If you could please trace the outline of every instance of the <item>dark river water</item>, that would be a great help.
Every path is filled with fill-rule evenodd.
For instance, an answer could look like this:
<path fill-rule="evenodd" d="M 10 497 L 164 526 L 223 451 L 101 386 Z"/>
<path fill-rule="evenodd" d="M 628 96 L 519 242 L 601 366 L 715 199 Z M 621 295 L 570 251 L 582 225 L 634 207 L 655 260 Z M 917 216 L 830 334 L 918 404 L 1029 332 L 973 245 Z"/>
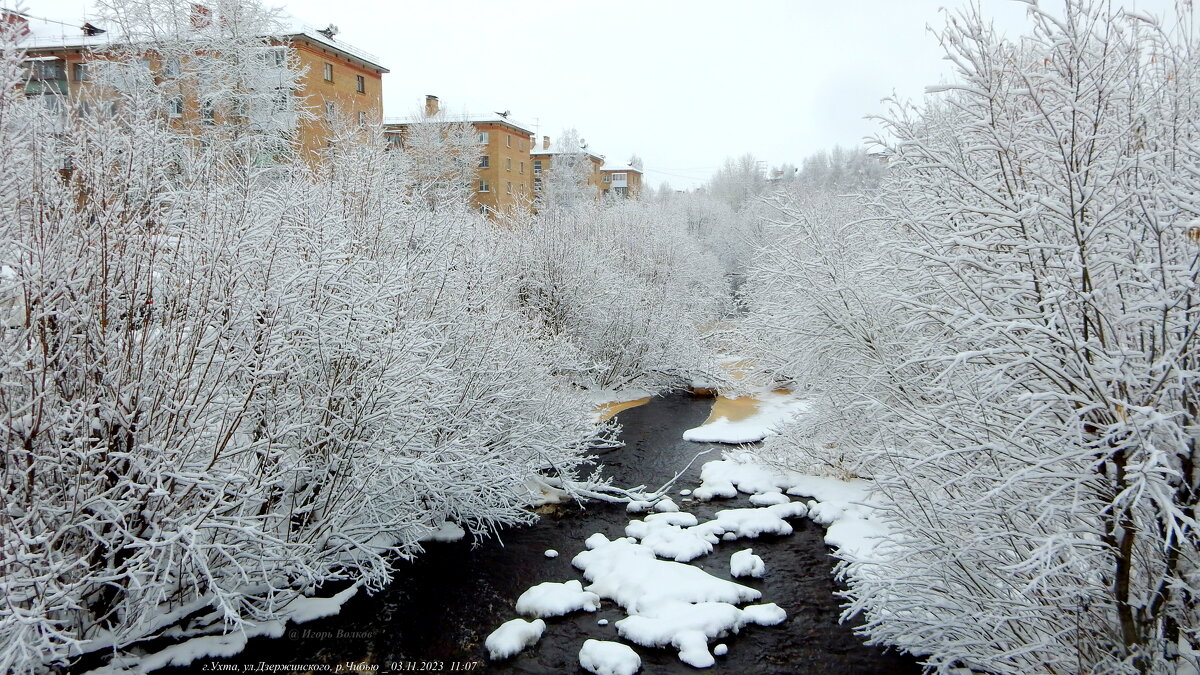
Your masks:
<path fill-rule="evenodd" d="M 505 532 L 501 538 L 473 546 L 471 541 L 432 544 L 416 561 L 399 563 L 393 584 L 372 596 L 359 593 L 334 617 L 291 627 L 285 638 L 252 640 L 241 655 L 162 672 L 212 672 L 214 666 L 233 666 L 329 664 L 348 672 L 587 673 L 578 667 L 578 652 L 585 638 L 617 640 L 614 623 L 625 614 L 608 601 L 600 611 L 550 619 L 540 643 L 501 664 L 487 661 L 483 643 L 488 634 L 505 621 L 517 617 L 514 608 L 517 597 L 533 584 L 582 578 L 570 563 L 588 535 L 600 531 L 610 538 L 621 536 L 630 518 L 623 505 L 590 504 L 583 508 L 569 506 L 546 515 L 535 525 Z M 762 590 L 762 602 L 774 602 L 786 610 L 789 619 L 775 627 L 749 626 L 739 634 L 709 644 L 725 643 L 730 650 L 707 672 L 737 674 L 900 674 L 921 672 L 913 658 L 864 646 L 847 625 L 839 624 L 838 587 L 830 574 L 834 561 L 823 542 L 823 529 L 806 519 L 793 519 L 794 535 L 723 543 L 710 554 L 692 563 L 719 577 L 729 578 L 729 555 L 749 546 L 767 562 L 767 576 L 738 582 Z M 721 508 L 750 505 L 743 498 L 703 503 L 685 501 L 676 492 L 697 487 L 702 461 L 720 458 L 720 446 L 683 442 L 681 432 L 704 422 L 713 400 L 681 394 L 653 399 L 649 404 L 620 413 L 626 447 L 606 453 L 600 458 L 617 484 L 659 486 L 683 467 L 700 449 L 714 448 L 671 488 L 675 502 L 704 521 Z M 636 648 L 643 660 L 642 673 L 697 673 L 679 661 L 674 650 Z M 543 556 L 547 548 L 561 553 L 553 560 Z"/>

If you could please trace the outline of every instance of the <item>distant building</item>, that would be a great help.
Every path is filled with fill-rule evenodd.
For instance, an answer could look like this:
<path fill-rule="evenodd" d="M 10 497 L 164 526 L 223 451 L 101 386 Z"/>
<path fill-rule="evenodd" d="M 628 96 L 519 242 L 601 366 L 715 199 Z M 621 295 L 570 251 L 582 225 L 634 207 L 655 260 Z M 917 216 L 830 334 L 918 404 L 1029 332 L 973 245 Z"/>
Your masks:
<path fill-rule="evenodd" d="M 552 170 L 555 157 L 567 154 L 583 154 L 589 163 L 590 168 L 587 183 L 593 187 L 598 195 L 603 191 L 601 169 L 604 164 L 604 156 L 592 153 L 587 150 L 586 144 L 572 148 L 563 147 L 551 143 L 550 136 L 542 136 L 541 145 L 531 150 L 531 159 L 534 169 L 534 195 L 541 190 L 541 175 Z"/>
<path fill-rule="evenodd" d="M 607 163 L 600 169 L 602 180 L 601 185 L 603 194 L 627 198 L 640 198 L 643 181 L 643 173 L 641 169 L 632 165 L 618 166 Z"/>
<path fill-rule="evenodd" d="M 373 124 L 382 120 L 382 74 L 389 72 L 375 57 L 337 39 L 334 26 L 321 30 L 294 22 L 275 35 L 263 37 L 262 65 L 265 83 L 271 81 L 270 69 L 292 64 L 303 70 L 296 91 L 278 91 L 273 98 L 279 110 L 295 110 L 301 102 L 316 114 L 309 120 L 284 115 L 291 127 L 279 130 L 294 141 L 296 149 L 310 159 L 329 142 L 330 121 L 336 116 L 352 123 Z M 104 61 L 106 52 L 127 45 L 119 33 L 89 23 L 75 24 L 32 17 L 4 9 L 3 22 L 18 26 L 28 74 L 24 92 L 29 96 L 41 96 L 52 109 L 72 104 L 90 84 L 92 63 Z M 255 124 L 255 111 L 243 111 L 241 117 L 206 109 L 204 103 L 185 93 L 166 102 L 165 115 L 181 124 Z M 171 79 L 185 64 L 167 62 L 148 49 L 141 62 L 158 83 Z M 191 26 L 198 31 L 219 20 L 206 6 L 197 4 L 192 7 Z"/>
<path fill-rule="evenodd" d="M 385 134 L 402 136 L 408 126 L 430 120 L 452 123 L 463 122 L 471 124 L 475 129 L 481 144 L 479 162 L 474 186 L 473 203 L 477 208 L 488 213 L 501 213 L 517 208 L 528 208 L 533 198 L 534 172 L 530 157 L 530 140 L 532 132 L 529 127 L 510 118 L 508 111 L 487 114 L 447 115 L 441 111 L 438 96 L 427 95 L 423 112 L 419 117 L 387 118 L 384 125 Z"/>

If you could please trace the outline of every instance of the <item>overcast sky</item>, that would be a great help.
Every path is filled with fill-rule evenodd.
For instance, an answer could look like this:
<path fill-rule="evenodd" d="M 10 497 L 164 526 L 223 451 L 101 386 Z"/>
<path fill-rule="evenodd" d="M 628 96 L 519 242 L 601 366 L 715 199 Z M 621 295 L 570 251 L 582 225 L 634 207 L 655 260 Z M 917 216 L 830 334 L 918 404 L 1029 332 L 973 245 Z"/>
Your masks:
<path fill-rule="evenodd" d="M 621 163 L 635 152 L 644 160 L 648 183 L 689 189 L 705 181 L 727 157 L 750 153 L 772 165 L 793 162 L 836 144 L 855 145 L 876 131 L 875 123 L 863 117 L 881 110 L 880 99 L 893 94 L 919 99 L 925 86 L 945 80 L 950 72 L 929 26 L 940 27 L 944 21 L 940 7 L 960 7 L 965 0 L 846 0 L 831 2 L 804 0 L 607 0 L 601 3 L 566 0 L 434 0 L 382 3 L 353 0 L 289 0 L 282 8 L 315 27 L 338 25 L 338 39 L 374 54 L 392 72 L 384 77 L 385 115 L 402 116 L 417 112 L 427 94 L 439 95 L 444 111 L 476 113 L 509 110 L 513 118 L 555 138 L 564 128 L 575 127 L 593 151 Z M 1025 5 L 1011 0 L 981 0 L 983 9 L 1010 38 L 1026 31 Z M 29 14 L 71 20 L 86 16 L 92 0 L 24 0 Z M 1172 0 L 1127 0 L 1144 11 L 1163 14 Z"/>

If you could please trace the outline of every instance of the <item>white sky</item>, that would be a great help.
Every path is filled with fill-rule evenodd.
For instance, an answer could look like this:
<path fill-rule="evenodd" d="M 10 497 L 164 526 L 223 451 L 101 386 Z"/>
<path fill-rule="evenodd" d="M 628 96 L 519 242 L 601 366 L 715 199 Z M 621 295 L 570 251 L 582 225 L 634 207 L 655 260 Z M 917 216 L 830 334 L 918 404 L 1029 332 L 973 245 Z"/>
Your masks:
<path fill-rule="evenodd" d="M 338 25 L 338 39 L 374 54 L 392 72 L 384 77 L 385 115 L 402 116 L 416 113 L 427 94 L 437 95 L 448 113 L 510 111 L 512 118 L 553 137 L 574 126 L 592 151 L 622 163 L 634 152 L 643 157 L 648 182 L 656 187 L 665 180 L 678 189 L 700 185 L 729 157 L 749 152 L 773 165 L 793 162 L 836 144 L 855 145 L 877 128 L 863 116 L 880 111 L 880 99 L 894 92 L 905 98 L 919 98 L 925 86 L 945 79 L 950 69 L 927 26 L 942 26 L 941 6 L 958 7 L 966 0 L 743 0 L 607 0 L 598 3 L 567 0 L 429 0 L 382 3 L 353 0 L 285 0 L 284 9 L 312 26 Z M 1025 5 L 1011 0 L 980 0 L 984 12 L 1011 38 L 1026 31 Z M 91 0 L 23 0 L 31 15 L 67 20 L 85 17 Z M 1126 0 L 1127 5 L 1162 15 L 1173 0 Z"/>

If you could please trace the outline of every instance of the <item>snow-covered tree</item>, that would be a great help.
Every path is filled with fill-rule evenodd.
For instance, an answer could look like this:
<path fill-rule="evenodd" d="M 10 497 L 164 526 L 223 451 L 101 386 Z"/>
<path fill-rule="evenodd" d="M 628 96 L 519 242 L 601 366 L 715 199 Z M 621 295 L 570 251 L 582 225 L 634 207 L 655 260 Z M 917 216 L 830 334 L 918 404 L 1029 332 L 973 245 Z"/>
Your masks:
<path fill-rule="evenodd" d="M 509 262 L 509 276 L 517 281 L 515 300 L 557 353 L 557 368 L 586 389 L 618 390 L 628 388 L 654 390 L 689 384 L 696 375 L 710 368 L 710 356 L 702 341 L 703 330 L 720 316 L 725 295 L 720 266 L 688 230 L 685 211 L 667 204 L 622 200 L 611 203 L 591 203 L 540 212 L 528 221 L 510 224 L 504 255 Z"/>
<path fill-rule="evenodd" d="M 730 207 L 736 211 L 748 204 L 765 190 L 767 184 L 765 172 L 760 162 L 751 154 L 747 153 L 737 158 L 727 158 L 722 166 L 709 181 L 707 189 L 711 195 L 728 203 Z"/>
<path fill-rule="evenodd" d="M 389 556 L 415 554 L 423 538 L 449 518 L 476 535 L 533 517 L 526 508 L 552 486 L 570 489 L 590 446 L 608 439 L 583 400 L 558 376 L 543 343 L 531 338 L 502 259 L 494 256 L 496 231 L 470 211 L 454 175 L 419 152 L 389 151 L 374 130 L 355 130 L 356 143 L 333 142 L 317 172 L 283 152 L 264 162 L 260 141 L 275 137 L 237 113 L 250 76 L 203 91 L 230 93 L 230 114 L 194 128 L 163 115 L 158 103 L 172 94 L 173 78 L 144 78 L 127 87 L 104 87 L 116 115 L 74 109 L 66 119 L 21 97 L 20 51 L 8 35 L 0 59 L 0 303 L 4 310 L 0 356 L 0 671 L 37 672 L 89 652 L 128 650 L 150 637 L 236 631 L 271 634 L 301 600 L 336 579 L 375 589 L 389 580 Z M 213 37 L 190 63 L 196 84 L 219 82 L 228 64 L 289 69 L 293 62 L 262 64 L 262 40 Z M 191 53 L 190 32 L 180 47 L 166 30 L 155 37 L 154 54 Z M 147 5 L 113 5 L 114 17 L 158 17 Z M 466 156 L 474 145 L 437 132 L 431 138 Z M 242 36 L 270 36 L 270 27 L 232 22 Z M 117 52 L 114 69 L 134 62 L 132 53 Z"/>
<path fill-rule="evenodd" d="M 569 209 L 581 206 L 594 199 L 597 194 L 596 188 L 589 183 L 594 168 L 577 130 L 570 128 L 560 134 L 554 145 L 554 152 L 549 168 L 541 173 L 541 185 L 538 201 L 538 210 L 551 210 L 561 208 Z"/>
<path fill-rule="evenodd" d="M 777 204 L 776 220 L 795 231 L 778 250 L 765 250 L 755 272 L 760 288 L 784 288 L 788 306 L 768 306 L 789 349 L 761 353 L 786 374 L 815 378 L 824 412 L 774 445 L 778 456 L 794 451 L 806 467 L 828 460 L 827 443 L 867 448 L 851 469 L 875 479 L 882 517 L 894 533 L 869 559 L 848 559 L 841 569 L 850 585 L 850 612 L 862 612 L 871 639 L 927 655 L 932 666 L 994 672 L 1175 672 L 1184 646 L 1197 644 L 1196 420 L 1196 277 L 1200 269 L 1194 234 L 1198 193 L 1196 40 L 1190 7 L 1184 6 L 1170 30 L 1145 16 L 1113 10 L 1107 3 L 1069 0 L 1058 15 L 1031 3 L 1032 34 L 1015 43 L 1003 41 L 973 9 L 953 16 L 941 38 L 959 77 L 921 107 L 897 103 L 884 118 L 888 175 L 874 213 L 853 205 L 787 199 Z M 819 376 L 827 368 L 841 383 Z"/>

